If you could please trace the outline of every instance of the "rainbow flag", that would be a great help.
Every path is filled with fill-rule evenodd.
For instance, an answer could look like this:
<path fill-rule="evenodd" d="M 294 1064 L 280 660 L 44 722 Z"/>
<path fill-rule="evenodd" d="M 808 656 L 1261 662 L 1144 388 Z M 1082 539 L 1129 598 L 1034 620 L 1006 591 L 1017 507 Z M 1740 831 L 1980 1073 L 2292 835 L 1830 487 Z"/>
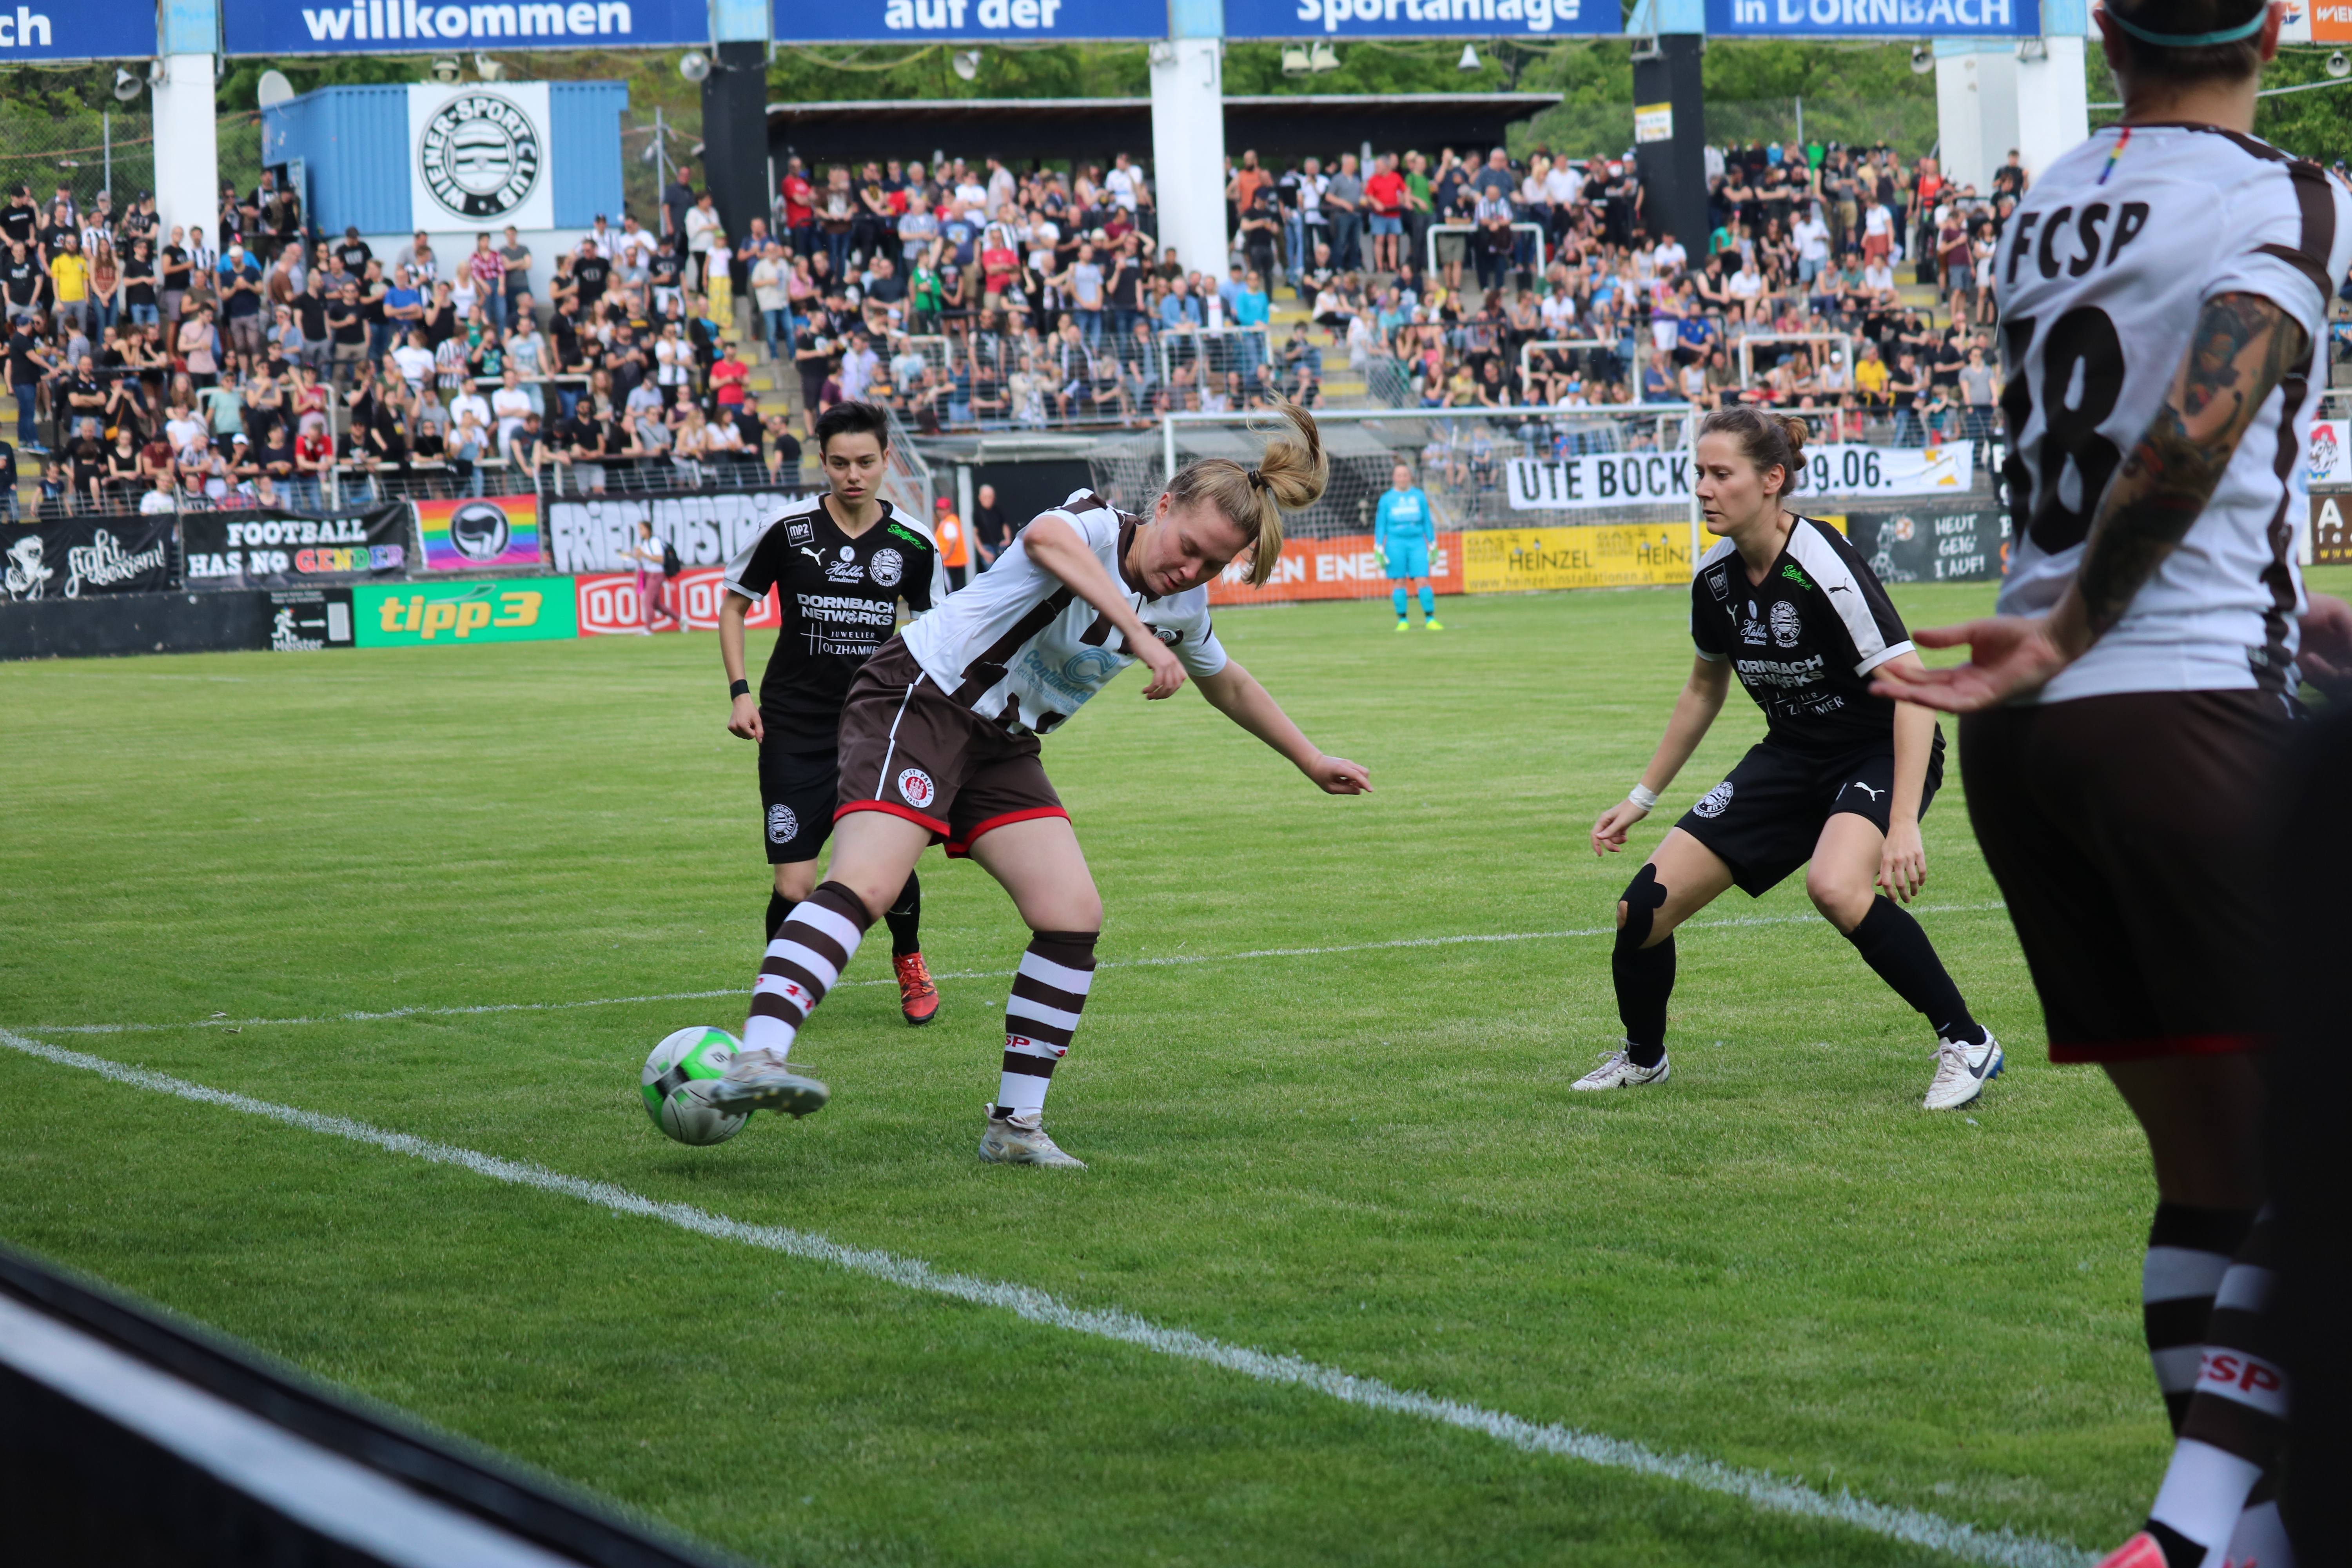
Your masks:
<path fill-rule="evenodd" d="M 425 566 L 430 571 L 470 571 L 514 567 L 539 567 L 542 563 L 538 497 L 530 495 L 415 500 Z"/>

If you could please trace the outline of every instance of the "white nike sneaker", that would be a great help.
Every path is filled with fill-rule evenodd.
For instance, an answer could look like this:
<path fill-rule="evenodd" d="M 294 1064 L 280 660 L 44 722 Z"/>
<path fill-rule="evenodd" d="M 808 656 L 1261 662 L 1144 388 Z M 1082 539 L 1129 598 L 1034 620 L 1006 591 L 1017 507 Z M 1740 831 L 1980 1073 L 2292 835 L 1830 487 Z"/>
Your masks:
<path fill-rule="evenodd" d="M 1633 1062 L 1626 1049 L 1622 1047 L 1603 1056 L 1600 1066 L 1570 1086 L 1575 1090 L 1595 1090 L 1665 1082 L 1669 1076 L 1671 1060 L 1664 1055 L 1654 1068 L 1643 1068 Z"/>
<path fill-rule="evenodd" d="M 2004 1064 L 2004 1052 L 1989 1028 L 1982 1042 L 1975 1045 L 1940 1039 L 1935 1052 L 1937 1067 L 1922 1106 L 1930 1110 L 1956 1109 L 1969 1105 L 1980 1096 L 1985 1083 L 1999 1075 Z"/>
<path fill-rule="evenodd" d="M 1042 1112 L 1031 1112 L 1007 1117 L 995 1116 L 995 1105 L 986 1107 L 991 1115 L 977 1152 L 983 1162 L 1082 1169 L 1087 1168 L 1085 1163 L 1062 1151 L 1042 1128 Z"/>
<path fill-rule="evenodd" d="M 751 1049 L 737 1053 L 722 1079 L 717 1080 L 706 1093 L 707 1101 L 716 1109 L 740 1113 L 764 1109 L 788 1114 L 797 1119 L 822 1109 L 829 1100 L 829 1089 L 823 1083 L 793 1071 L 785 1059 L 766 1049 Z"/>

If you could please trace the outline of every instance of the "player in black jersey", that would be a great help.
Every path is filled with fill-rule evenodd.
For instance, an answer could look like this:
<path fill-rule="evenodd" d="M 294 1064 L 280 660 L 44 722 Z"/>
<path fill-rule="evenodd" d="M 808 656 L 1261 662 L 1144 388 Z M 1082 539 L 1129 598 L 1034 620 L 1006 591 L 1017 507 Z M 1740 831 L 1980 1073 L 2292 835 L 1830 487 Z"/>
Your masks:
<path fill-rule="evenodd" d="M 1940 784 L 1944 742 L 1931 712 L 1870 694 L 1874 670 L 1918 661 L 1900 619 L 1874 574 L 1840 532 L 1787 510 L 1784 498 L 1802 471 L 1803 422 L 1741 407 L 1709 414 L 1699 427 L 1696 489 L 1709 531 L 1724 537 L 1701 561 L 1693 582 L 1692 629 L 1698 658 L 1654 757 L 1629 797 L 1602 814 L 1591 831 L 1595 854 L 1617 851 L 1690 756 L 1721 709 L 1733 672 L 1767 715 L 1768 735 L 1669 832 L 1622 896 L 1612 970 L 1626 1040 L 1574 1088 L 1598 1089 L 1664 1081 L 1666 1006 L 1675 973 L 1672 930 L 1735 884 L 1756 898 L 1809 862 L 1808 895 L 1896 993 L 1927 1018 L 1938 1039 L 1927 1110 L 1968 1105 L 2002 1066 L 2000 1046 L 1972 1016 L 1916 921 L 1903 909 L 1927 879 L 1918 822 Z"/>
<path fill-rule="evenodd" d="M 758 742 L 765 842 L 775 881 L 765 921 L 771 942 L 794 906 L 815 889 L 817 857 L 832 833 L 838 786 L 837 745 L 843 704 L 856 672 L 895 632 L 898 599 L 920 615 L 946 593 L 935 542 L 926 522 L 900 512 L 878 494 L 887 458 L 887 416 L 869 404 L 837 404 L 818 419 L 816 432 L 829 493 L 780 518 L 728 564 L 719 625 L 721 651 L 732 698 L 730 732 Z M 940 999 L 919 947 L 919 882 L 911 870 L 896 903 L 886 912 L 904 1016 L 911 1025 L 926 1025 L 937 1016 Z M 774 587 L 782 622 L 756 699 L 746 678 L 745 619 Z"/>

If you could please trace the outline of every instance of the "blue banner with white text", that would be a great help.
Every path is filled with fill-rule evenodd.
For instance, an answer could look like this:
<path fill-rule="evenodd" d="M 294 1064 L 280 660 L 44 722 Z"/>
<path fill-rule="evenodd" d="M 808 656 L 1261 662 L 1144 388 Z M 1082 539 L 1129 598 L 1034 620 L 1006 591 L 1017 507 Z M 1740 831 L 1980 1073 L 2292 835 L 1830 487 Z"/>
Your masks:
<path fill-rule="evenodd" d="M 157 18 L 153 0 L 78 0 L 73 4 L 57 4 L 0 5 L 0 66 L 28 60 L 145 59 L 158 53 Z"/>
<path fill-rule="evenodd" d="M 1301 39 L 1329 37 L 1433 37 L 1618 34 L 1622 30 L 1619 0 L 1224 0 L 1225 37 L 1237 39 Z"/>
<path fill-rule="evenodd" d="M 468 48 L 648 47 L 709 44 L 711 35 L 707 0 L 540 0 L 536 3 L 437 4 L 433 0 L 323 0 L 318 5 L 299 5 L 291 0 L 237 0 L 222 7 L 225 51 L 232 57 L 428 52 Z"/>
<path fill-rule="evenodd" d="M 810 0 L 773 0 L 773 37 L 780 42 L 887 42 L 919 39 L 1018 42 L 1022 41 L 1163 38 L 1169 32 L 1166 6 L 1152 0 L 836 0 L 821 5 Z"/>
<path fill-rule="evenodd" d="M 1772 37 L 1843 37 L 1866 38 L 1941 37 L 2023 37 L 2042 35 L 2041 0 L 1705 0 L 1706 29 L 1710 36 Z"/>

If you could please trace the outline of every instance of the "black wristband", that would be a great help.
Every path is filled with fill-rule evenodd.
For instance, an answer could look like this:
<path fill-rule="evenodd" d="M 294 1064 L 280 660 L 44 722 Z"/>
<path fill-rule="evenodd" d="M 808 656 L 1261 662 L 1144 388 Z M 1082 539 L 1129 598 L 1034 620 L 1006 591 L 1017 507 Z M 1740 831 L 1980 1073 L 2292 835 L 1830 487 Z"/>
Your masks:
<path fill-rule="evenodd" d="M 748 679 L 738 679 L 731 682 L 729 689 L 730 699 L 749 695 L 751 689 Z"/>

